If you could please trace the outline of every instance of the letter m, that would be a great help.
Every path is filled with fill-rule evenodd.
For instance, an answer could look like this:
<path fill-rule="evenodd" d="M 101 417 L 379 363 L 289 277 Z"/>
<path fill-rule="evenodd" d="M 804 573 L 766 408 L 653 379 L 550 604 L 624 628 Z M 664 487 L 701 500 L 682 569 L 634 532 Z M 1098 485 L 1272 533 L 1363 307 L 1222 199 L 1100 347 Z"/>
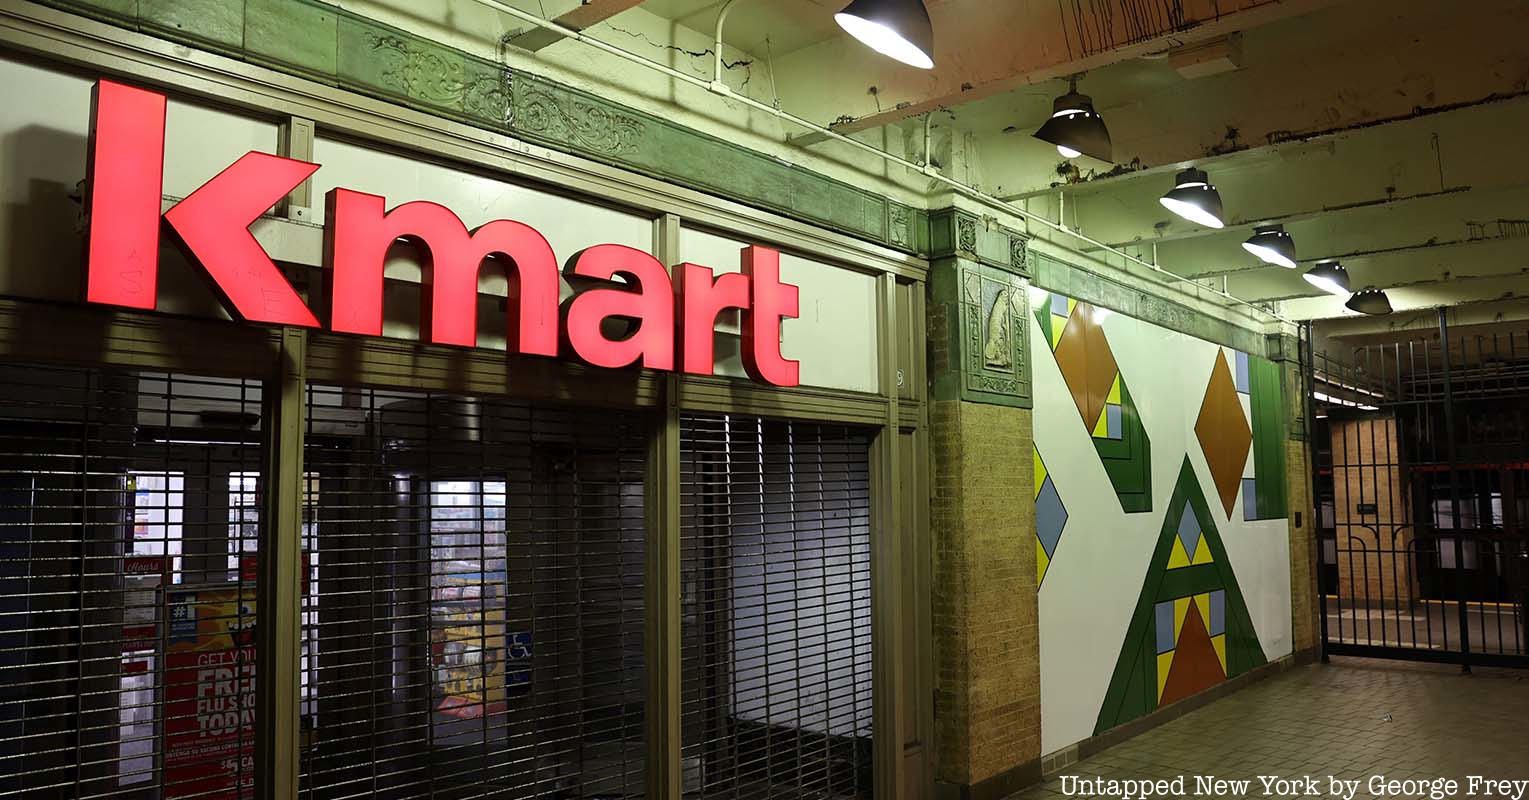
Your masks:
<path fill-rule="evenodd" d="M 484 261 L 494 255 L 510 259 L 507 336 L 510 352 L 549 356 L 557 355 L 560 281 L 555 255 L 544 237 L 526 224 L 496 219 L 470 232 L 452 211 L 435 203 L 414 201 L 386 211 L 384 197 L 343 189 L 328 192 L 325 252 L 330 291 L 330 325 L 335 331 L 371 335 L 382 334 L 384 266 L 391 244 L 404 239 L 419 247 L 421 262 L 421 338 L 437 344 L 476 346 L 479 271 Z"/>

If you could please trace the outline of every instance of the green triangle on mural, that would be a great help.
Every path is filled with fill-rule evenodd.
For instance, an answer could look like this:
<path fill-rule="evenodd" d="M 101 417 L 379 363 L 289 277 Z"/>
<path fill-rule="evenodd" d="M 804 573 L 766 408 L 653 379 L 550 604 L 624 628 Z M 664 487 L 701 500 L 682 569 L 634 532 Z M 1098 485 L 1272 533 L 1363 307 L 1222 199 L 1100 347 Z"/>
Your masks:
<path fill-rule="evenodd" d="M 1166 515 L 1096 723 L 1095 735 L 1156 710 L 1170 675 L 1175 679 L 1173 695 L 1202 690 L 1267 662 L 1203 491 L 1186 455 Z M 1198 644 L 1176 660 L 1178 639 L 1187 617 L 1191 636 Z M 1203 647 L 1205 635 L 1212 639 L 1212 650 Z"/>

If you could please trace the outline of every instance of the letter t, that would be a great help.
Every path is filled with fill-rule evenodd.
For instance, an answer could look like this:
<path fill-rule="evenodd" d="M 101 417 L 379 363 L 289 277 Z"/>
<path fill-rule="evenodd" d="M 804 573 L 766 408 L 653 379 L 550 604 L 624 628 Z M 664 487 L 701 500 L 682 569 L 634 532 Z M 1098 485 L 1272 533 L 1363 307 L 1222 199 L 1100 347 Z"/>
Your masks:
<path fill-rule="evenodd" d="M 752 307 L 744 312 L 742 330 L 744 367 L 753 379 L 785 387 L 799 386 L 799 362 L 785 359 L 780 352 L 780 332 L 783 319 L 799 317 L 799 291 L 797 286 L 780 283 L 779 251 L 751 245 L 742 251 L 742 272 L 751 278 Z"/>

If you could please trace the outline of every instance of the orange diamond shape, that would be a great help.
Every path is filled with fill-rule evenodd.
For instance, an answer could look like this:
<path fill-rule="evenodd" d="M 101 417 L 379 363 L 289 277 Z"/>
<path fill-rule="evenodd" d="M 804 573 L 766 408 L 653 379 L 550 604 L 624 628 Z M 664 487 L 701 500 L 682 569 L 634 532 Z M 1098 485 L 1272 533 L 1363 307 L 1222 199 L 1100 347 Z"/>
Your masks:
<path fill-rule="evenodd" d="M 1096 320 L 1097 314 L 1089 303 L 1080 302 L 1075 305 L 1054 352 L 1058 365 L 1087 429 L 1091 431 L 1096 425 L 1103 410 L 1119 369 L 1103 330 Z"/>
<path fill-rule="evenodd" d="M 1196 435 L 1201 445 L 1226 514 L 1230 519 L 1241 483 L 1242 474 L 1251 446 L 1252 434 L 1239 399 L 1235 384 L 1223 351 L 1218 348 L 1216 362 L 1206 390 L 1195 428 Z"/>

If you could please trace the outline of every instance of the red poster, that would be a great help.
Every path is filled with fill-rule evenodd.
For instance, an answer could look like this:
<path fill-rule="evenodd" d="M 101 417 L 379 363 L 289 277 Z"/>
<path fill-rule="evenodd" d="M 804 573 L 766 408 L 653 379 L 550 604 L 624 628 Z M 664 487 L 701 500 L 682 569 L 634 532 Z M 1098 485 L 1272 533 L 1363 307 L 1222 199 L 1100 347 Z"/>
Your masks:
<path fill-rule="evenodd" d="M 251 588 L 181 591 L 172 595 L 170 605 L 171 642 L 167 661 L 165 727 L 165 797 L 236 799 L 254 797 L 255 648 L 252 643 L 255 602 Z"/>
<path fill-rule="evenodd" d="M 257 580 L 258 572 L 258 554 L 244 554 L 239 557 L 239 571 L 240 581 L 251 585 Z M 313 563 L 309 550 L 305 549 L 300 552 L 304 570 L 310 570 Z M 307 596 L 310 590 L 310 581 L 305 579 L 301 581 L 301 590 L 303 595 Z"/>

